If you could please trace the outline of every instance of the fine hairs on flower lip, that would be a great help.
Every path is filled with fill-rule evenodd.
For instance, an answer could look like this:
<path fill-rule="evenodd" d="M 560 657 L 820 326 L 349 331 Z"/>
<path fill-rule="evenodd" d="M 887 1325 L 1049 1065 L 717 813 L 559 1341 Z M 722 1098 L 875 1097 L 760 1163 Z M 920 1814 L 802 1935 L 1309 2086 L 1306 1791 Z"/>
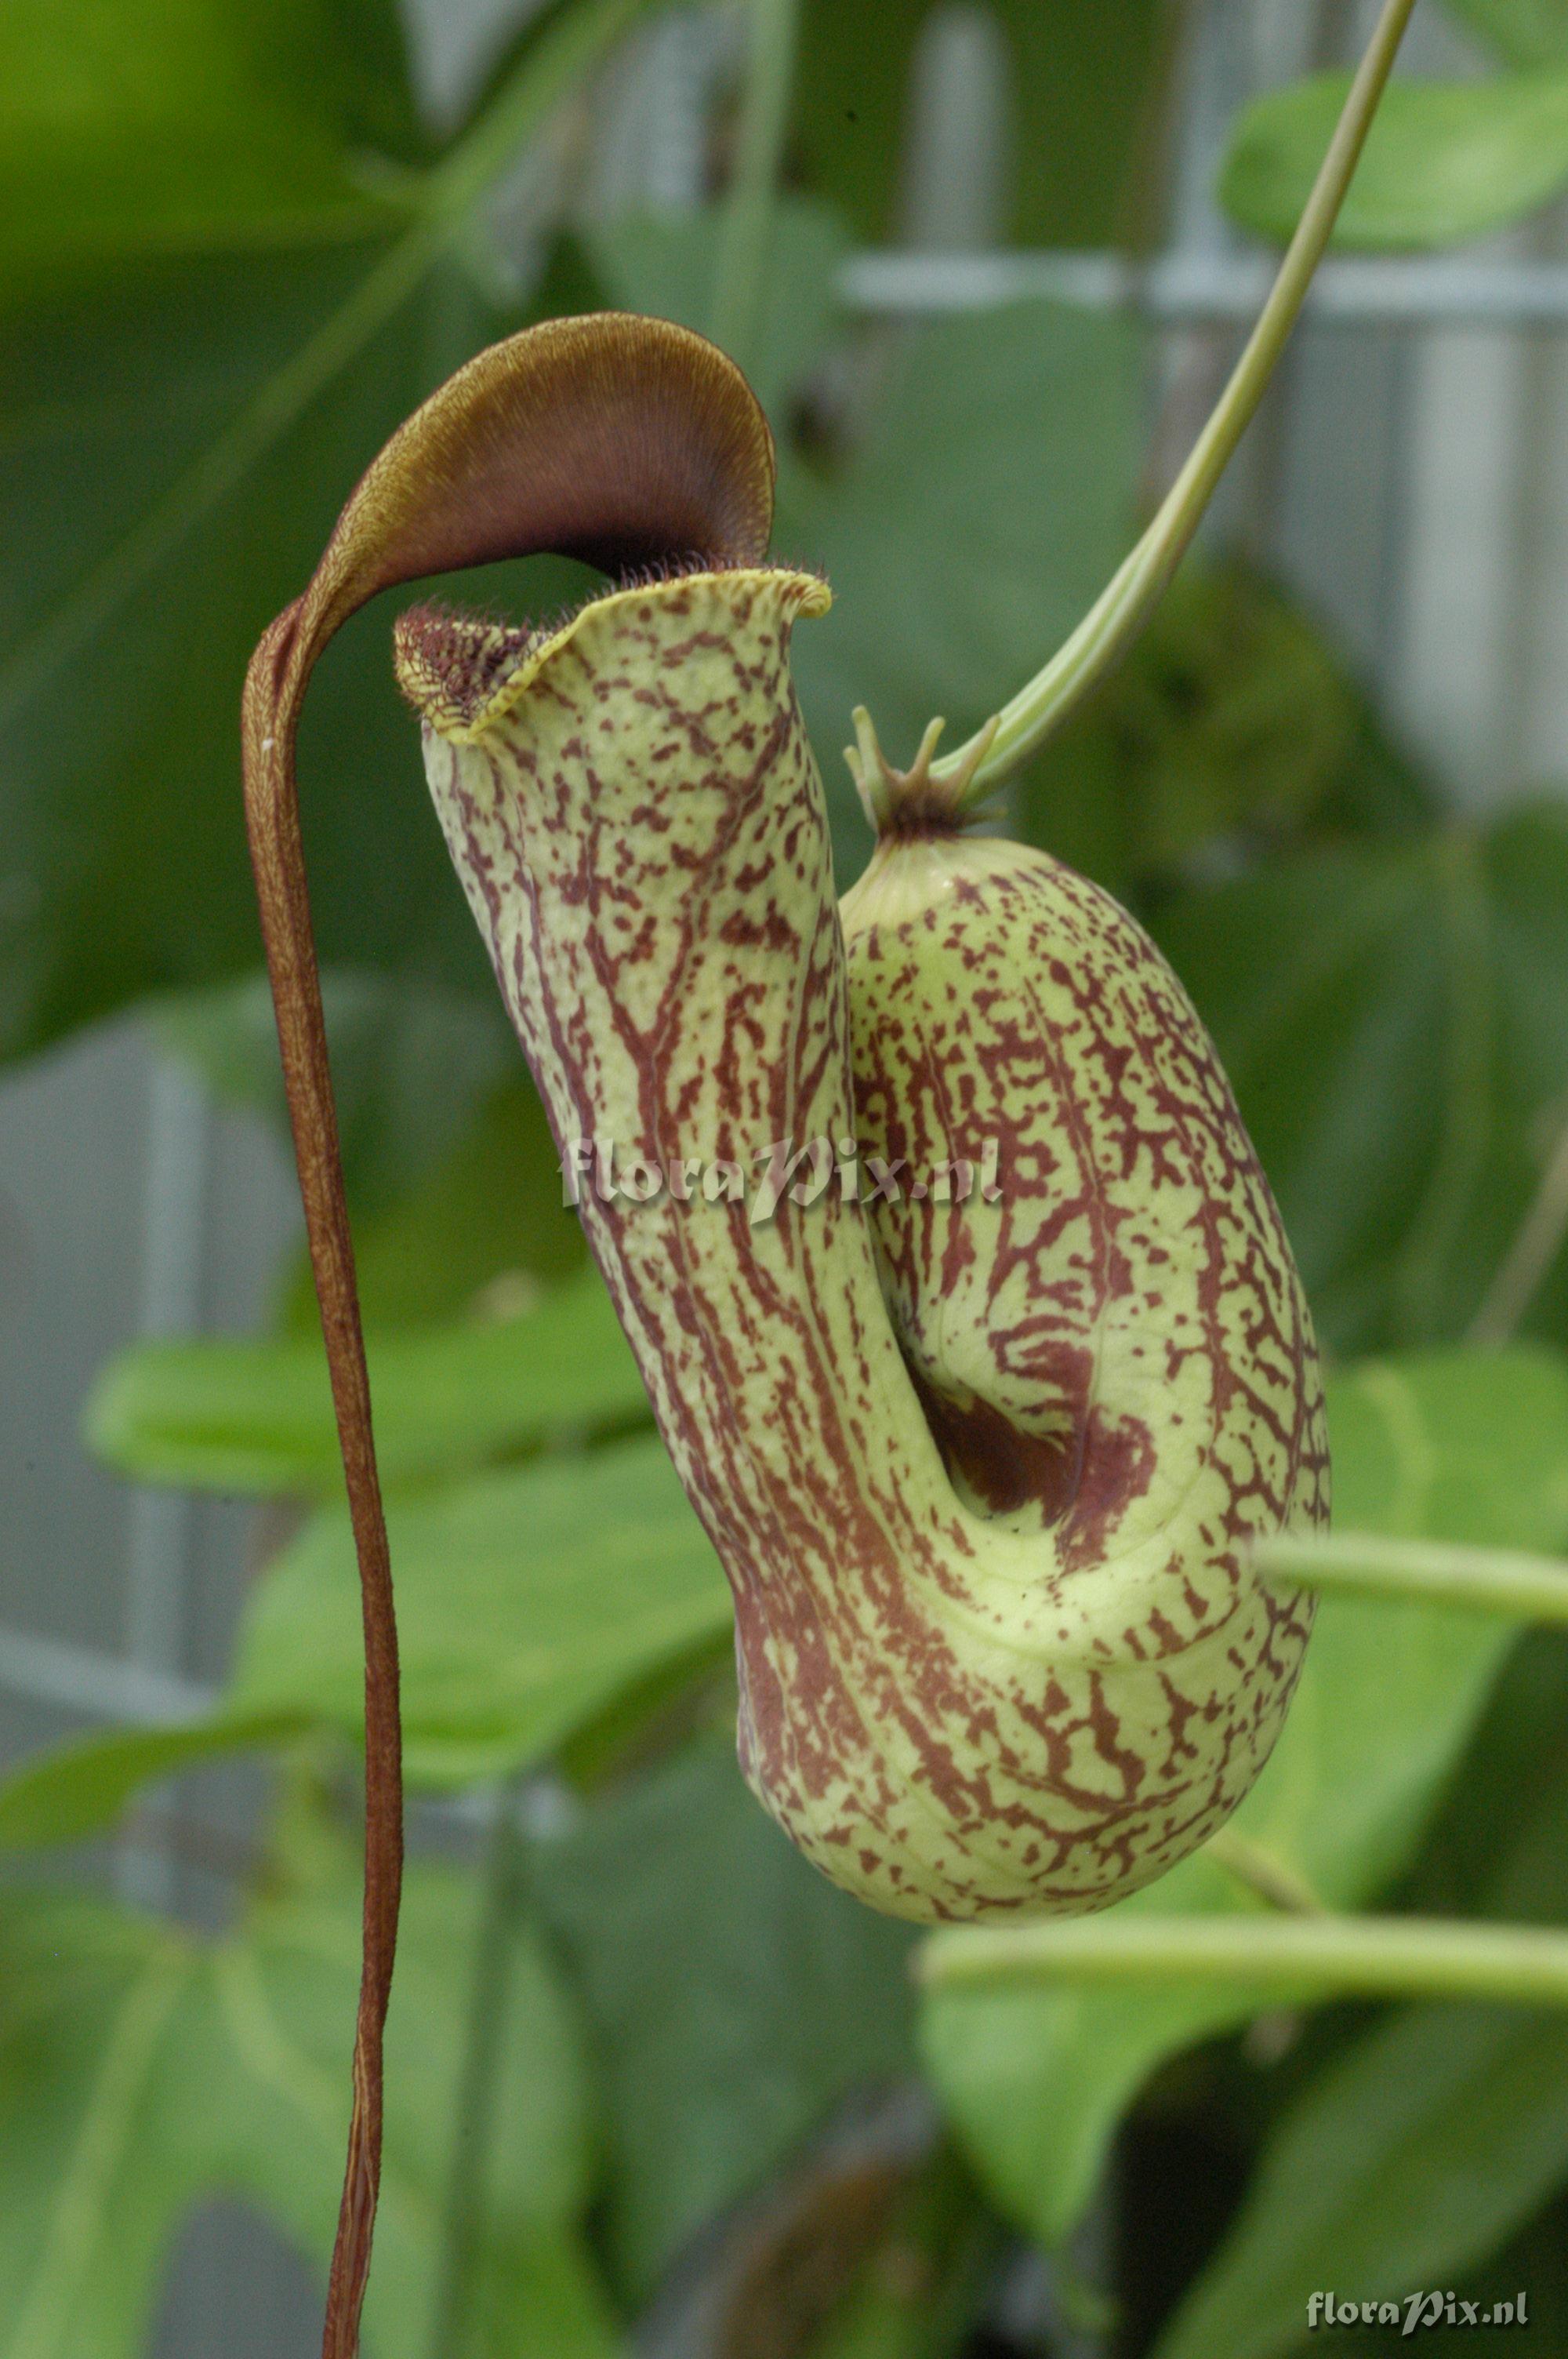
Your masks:
<path fill-rule="evenodd" d="M 427 723 L 449 734 L 483 728 L 505 707 L 520 674 L 570 638 L 584 615 L 608 600 L 626 598 L 704 576 L 768 571 L 799 583 L 804 592 L 800 612 L 814 614 L 826 611 L 831 594 L 823 573 L 779 565 L 754 567 L 740 560 L 716 560 L 687 553 L 654 565 L 626 569 L 610 582 L 565 604 L 551 617 L 522 625 L 438 601 L 424 601 L 402 613 L 394 626 L 394 671 L 400 692 Z"/>

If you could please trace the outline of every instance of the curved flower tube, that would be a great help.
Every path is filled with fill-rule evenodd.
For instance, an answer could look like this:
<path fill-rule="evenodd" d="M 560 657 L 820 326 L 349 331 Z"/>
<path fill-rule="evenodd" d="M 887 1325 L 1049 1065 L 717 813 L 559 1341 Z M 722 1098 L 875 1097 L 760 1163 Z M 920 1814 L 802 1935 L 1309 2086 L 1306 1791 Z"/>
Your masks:
<path fill-rule="evenodd" d="M 1324 1515 L 1325 1452 L 1312 1330 L 1282 1234 L 1213 1053 L 1174 977 L 1109 898 L 1040 854 L 927 821 L 887 838 L 838 919 L 821 784 L 788 679 L 791 627 L 828 603 L 812 576 L 748 567 L 683 574 L 599 598 L 546 640 L 418 609 L 397 625 L 398 678 L 424 715 L 427 768 L 444 831 L 568 1169 L 581 1142 L 609 1140 L 657 1174 L 765 1162 L 775 1145 L 863 1145 L 921 1173 L 1000 1153 L 1000 1199 L 859 1201 L 801 1176 L 761 1221 L 755 1199 L 582 1193 L 580 1218 L 637 1356 L 663 1434 L 735 1592 L 742 1765 L 756 1793 L 818 1867 L 878 1908 L 925 1921 L 1099 1907 L 1153 1877 L 1209 1834 L 1249 1787 L 1281 1720 L 1311 1620 L 1305 1604 L 1253 1576 L 1246 1541 Z M 892 780 L 892 807 L 918 801 L 918 782 Z"/>

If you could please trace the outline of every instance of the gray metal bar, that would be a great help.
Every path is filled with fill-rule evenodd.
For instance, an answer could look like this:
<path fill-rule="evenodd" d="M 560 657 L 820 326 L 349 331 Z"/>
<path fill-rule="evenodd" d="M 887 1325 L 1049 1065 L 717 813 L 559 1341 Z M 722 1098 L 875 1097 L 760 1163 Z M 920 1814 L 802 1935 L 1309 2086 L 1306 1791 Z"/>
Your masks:
<path fill-rule="evenodd" d="M 86 1718 L 154 1728 L 200 1717 L 213 1708 L 218 1696 L 202 1685 L 162 1674 L 120 1658 L 114 1658 L 0 1625 L 0 1688 Z"/>
<path fill-rule="evenodd" d="M 839 297 L 851 309 L 877 315 L 940 315 L 989 310 L 1016 299 L 1049 298 L 1095 310 L 1133 309 L 1160 324 L 1250 324 L 1271 285 L 1276 262 L 1269 255 L 1176 253 L 1141 266 L 1113 253 L 1035 251 L 970 255 L 925 254 L 871 249 L 849 256 L 839 272 Z M 1413 327 L 1469 325 L 1556 329 L 1568 327 L 1568 264 L 1520 257 L 1479 260 L 1447 255 L 1342 258 L 1325 264 L 1306 305 L 1307 316 L 1320 321 Z"/>

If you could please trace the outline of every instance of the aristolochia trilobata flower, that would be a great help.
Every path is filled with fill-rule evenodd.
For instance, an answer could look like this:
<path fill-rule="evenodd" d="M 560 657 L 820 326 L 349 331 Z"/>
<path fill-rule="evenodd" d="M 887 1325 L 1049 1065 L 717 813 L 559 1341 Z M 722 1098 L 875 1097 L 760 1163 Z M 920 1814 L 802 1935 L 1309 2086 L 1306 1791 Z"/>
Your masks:
<path fill-rule="evenodd" d="M 396 626 L 397 677 L 422 720 L 427 772 L 447 840 L 567 1165 L 600 1139 L 652 1172 L 752 1167 L 780 1144 L 911 1177 L 908 1187 L 785 1186 L 760 1222 L 743 1198 L 679 1186 L 580 1191 L 580 1212 L 675 1462 L 734 1590 L 743 1767 L 760 1799 L 828 1876 L 881 1908 L 921 1921 L 1095 1908 L 1140 1887 L 1207 1838 L 1249 1788 L 1281 1726 L 1309 1632 L 1307 1601 L 1261 1582 L 1250 1557 L 1257 1538 L 1327 1516 L 1327 1464 L 1316 1350 L 1289 1247 L 1214 1052 L 1181 986 L 1141 930 L 1108 896 L 1042 853 L 965 832 L 979 792 L 1062 715 L 1147 615 L 1260 389 L 1325 236 L 1410 2 L 1390 0 L 1320 190 L 1232 390 L 1155 525 L 1057 662 L 958 755 L 892 770 L 863 714 L 851 763 L 880 837 L 867 875 L 836 900 L 821 782 L 789 681 L 790 636 L 830 603 L 820 579 L 767 560 L 773 460 L 767 426 L 740 372 L 698 336 L 625 314 L 548 324 L 480 355 L 401 429 L 353 494 L 308 589 L 263 638 L 245 690 L 247 810 L 366 1601 L 369 1834 L 355 2124 L 330 2308 L 328 2351 L 352 2352 L 374 2206 L 382 2027 L 395 1928 L 399 1864 L 395 1632 L 294 795 L 293 735 L 310 667 L 338 623 L 377 591 L 433 571 L 546 548 L 588 559 L 613 580 L 566 623 L 536 632 L 420 607 Z"/>
<path fill-rule="evenodd" d="M 837 908 L 822 786 L 789 681 L 790 633 L 828 603 L 820 582 L 789 569 L 711 563 L 610 592 L 546 637 L 417 609 L 397 625 L 398 678 L 424 718 L 427 771 L 450 848 L 559 1142 L 610 1136 L 648 1165 L 752 1163 L 773 1141 L 853 1140 L 914 1173 L 968 1165 L 1000 1144 L 998 1197 L 786 1192 L 762 1223 L 743 1202 L 583 1192 L 580 1217 L 639 1361 L 663 1433 L 736 1596 L 741 1760 L 757 1795 L 823 1871 L 879 1908 L 922 1920 L 1099 1906 L 1153 1876 L 1208 1834 L 1249 1788 L 1276 1734 L 1307 1636 L 1305 1604 L 1262 1586 L 1246 1555 L 1251 1536 L 1325 1513 L 1325 1448 L 1312 1333 L 1284 1237 L 1213 1053 L 1179 985 L 1139 929 L 1103 894 L 1040 853 L 962 833 L 918 774 L 887 782 L 885 831 L 869 874 Z"/>

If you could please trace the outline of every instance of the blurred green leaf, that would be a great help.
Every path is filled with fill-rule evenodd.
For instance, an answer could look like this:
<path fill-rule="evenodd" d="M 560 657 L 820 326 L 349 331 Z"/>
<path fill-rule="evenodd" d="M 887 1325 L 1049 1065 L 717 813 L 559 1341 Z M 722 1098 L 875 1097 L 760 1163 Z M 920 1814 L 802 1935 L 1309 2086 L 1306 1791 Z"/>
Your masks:
<path fill-rule="evenodd" d="M 330 1843 L 308 1864 L 287 1854 L 237 1933 L 211 1946 L 95 1902 L 12 1889 L 0 1922 L 0 2349 L 5 2359 L 134 2359 L 143 2347 L 160 2269 L 182 2217 L 205 2193 L 243 2191 L 324 2268 L 335 2226 L 349 2110 L 349 2066 L 359 1968 L 359 1877 L 352 1859 Z M 573 2024 L 538 1945 L 520 1930 L 513 1956 L 486 2225 L 480 2240 L 481 2310 L 492 2324 L 473 2344 L 475 2359 L 611 2359 L 610 2313 L 575 2232 L 591 2187 L 587 2092 Z M 388 2082 L 382 2223 L 366 2311 L 366 2349 L 379 2359 L 425 2359 L 477 1905 L 475 1880 L 416 1863 L 406 1885 L 403 1941 L 387 2034 Z"/>
<path fill-rule="evenodd" d="M 1305 839 L 1406 832 L 1433 817 L 1433 798 L 1380 734 L 1364 700 L 1305 616 L 1275 587 L 1238 562 L 1187 561 L 1172 585 L 1149 630 L 1107 685 L 1028 766 L 1018 783 L 1019 832 L 1127 899 L 1241 857 L 1276 853 Z"/>
<path fill-rule="evenodd" d="M 516 1071 L 522 1057 L 498 1001 L 409 976 L 338 969 L 324 973 L 322 986 L 345 1174 L 356 1213 L 406 1193 L 460 1139 L 488 1095 Z M 219 1103 L 259 1113 L 287 1140 L 288 1127 L 271 996 L 265 973 L 256 972 L 230 984 L 184 994 L 156 1011 L 162 1038 L 174 1052 L 191 1060 Z"/>
<path fill-rule="evenodd" d="M 745 1790 L 729 1736 L 707 1739 L 536 1852 L 538 1901 L 575 1972 L 602 2074 L 608 2108 L 610 2234 L 620 2273 L 634 2295 L 645 2294 L 683 2242 L 706 2218 L 758 2184 L 848 2089 L 893 2079 L 910 2070 L 909 1929 L 873 1915 L 818 1877 Z"/>
<path fill-rule="evenodd" d="M 0 2344 L 5 2359 L 50 2359 L 91 2352 L 95 2359 L 138 2359 L 166 2247 L 199 2185 L 199 2167 L 185 2121 L 200 2089 L 189 2041 L 200 1967 L 189 1945 L 171 1930 L 79 1898 L 8 1890 L 0 1919 Z"/>
<path fill-rule="evenodd" d="M 246 662 L 261 628 L 307 580 L 349 487 L 395 426 L 455 365 L 507 326 L 453 259 L 514 158 L 633 21 L 643 0 L 578 0 L 544 11 L 491 109 L 427 175 L 411 227 L 351 253 L 309 249 L 118 269 L 81 288 L 50 285 L 9 320 L 0 367 L 0 505 L 10 558 L 0 590 L 0 1056 L 21 1054 L 124 1002 L 225 980 L 257 964 L 256 922 L 241 827 L 234 714 Z M 419 782 L 416 738 L 390 679 L 384 612 L 354 617 L 328 654 L 301 732 L 301 787 L 319 938 L 328 963 L 388 969 L 488 996 L 493 988 Z"/>
<path fill-rule="evenodd" d="M 830 209 L 808 200 L 786 197 L 775 210 L 760 342 L 746 373 L 779 433 L 786 424 L 785 404 L 821 352 L 838 319 L 835 277 L 849 245 L 845 227 Z M 589 227 L 582 234 L 589 257 L 610 304 L 671 319 L 705 333 L 712 325 L 712 299 L 723 223 L 720 212 L 714 208 L 690 215 L 628 215 Z"/>
<path fill-rule="evenodd" d="M 1333 2281 L 1371 2298 L 1433 2282 L 1448 2285 L 1530 2214 L 1568 2173 L 1568 2038 L 1561 2019 L 1476 2006 L 1408 2007 L 1355 2042 L 1310 2082 L 1279 2118 L 1243 2214 L 1171 2329 L 1169 2355 L 1222 2346 L 1240 2358 L 1296 2346 L 1306 2294 Z M 1499 1680 L 1405 1900 L 1439 1911 L 1488 1913 L 1511 1922 L 1560 1923 L 1568 1909 L 1568 1635 L 1540 1631 L 1518 1649 Z"/>
<path fill-rule="evenodd" d="M 558 1160 L 542 1105 L 514 1040 L 510 1056 L 515 1077 L 492 1090 L 454 1144 L 430 1165 L 414 1187 L 355 1224 L 356 1257 L 362 1315 L 369 1330 L 429 1328 L 477 1314 L 500 1318 L 577 1273 L 586 1262 L 587 1245 L 575 1211 L 564 1205 Z M 308 1263 L 302 1256 L 285 1306 L 285 1323 L 294 1331 L 308 1332 L 319 1321 Z M 587 1315 L 590 1359 L 597 1315 Z"/>
<path fill-rule="evenodd" d="M 1513 2010 L 1436 2006 L 1403 2012 L 1354 2045 L 1289 2109 L 1267 2149 L 1238 2224 L 1158 2346 L 1159 2359 L 1205 2359 L 1219 2349 L 1230 2359 L 1271 2359 L 1300 2345 L 1311 2292 L 1336 2286 L 1358 2299 L 1397 2299 L 1425 2284 L 1449 2285 L 1459 2269 L 1491 2251 L 1568 2173 L 1568 2023 Z"/>
<path fill-rule="evenodd" d="M 1563 0 L 1444 0 L 1448 13 L 1494 49 L 1506 63 L 1521 69 L 1568 61 L 1568 6 Z"/>
<path fill-rule="evenodd" d="M 716 1649 L 730 1630 L 730 1593 L 662 1445 L 651 1437 L 584 1456 L 545 1462 L 390 1506 L 388 1520 L 398 1600 L 407 1773 L 414 1783 L 449 1788 L 503 1774 L 546 1754 L 624 1690 L 672 1661 Z M 334 1509 L 321 1515 L 272 1566 L 253 1594 L 242 1634 L 230 1711 L 300 1714 L 357 1733 L 362 1723 L 362 1652 L 357 1579 L 346 1516 Z"/>
<path fill-rule="evenodd" d="M 1138 341 L 1126 324 L 1063 307 L 1031 302 L 908 330 L 878 356 L 886 371 L 858 447 L 824 473 L 797 463 L 782 469 L 775 544 L 784 555 L 825 569 L 835 597 L 830 614 L 796 634 L 793 662 L 804 712 L 839 808 L 852 800 L 838 750 L 850 740 L 853 706 L 868 703 L 892 760 L 909 760 L 932 714 L 945 714 L 953 740 L 979 724 L 1033 672 L 1088 608 L 1124 552 L 1130 519 L 1137 420 Z"/>
<path fill-rule="evenodd" d="M 547 1755 L 623 1699 L 633 1699 L 721 1652 L 731 1626 L 729 1590 L 661 1443 L 651 1438 L 582 1456 L 544 1462 L 389 1506 L 388 1521 L 397 1595 L 406 1777 L 411 1784 L 447 1789 L 498 1777 Z M 345 1514 L 322 1512 L 269 1567 L 248 1600 L 232 1686 L 211 1719 L 168 1729 L 92 1736 L 22 1765 L 0 1788 L 0 1840 L 27 1846 L 75 1840 L 112 1821 L 139 1785 L 206 1758 L 278 1741 L 301 1728 L 326 1725 L 358 1739 L 362 1728 L 362 1646 L 357 1572 Z"/>
<path fill-rule="evenodd" d="M 308 245 L 364 235 L 387 224 L 390 175 L 370 179 L 364 149 L 410 162 L 420 151 L 398 12 L 389 0 L 276 0 L 264 11 L 208 0 L 11 0 L 0 16 L 0 300 L 21 274 L 138 255 Z"/>
<path fill-rule="evenodd" d="M 1568 814 L 1549 805 L 1514 813 L 1478 833 L 1461 826 L 1400 843 L 1325 849 L 1164 905 L 1156 921 L 1160 939 L 1213 1033 L 1290 1233 L 1322 1332 L 1341 1352 L 1416 1343 L 1461 1332 L 1476 1312 L 1536 1194 L 1568 1116 L 1568 1037 L 1560 1016 L 1568 994 Z M 1561 1334 L 1568 1310 L 1568 1267 L 1560 1253 L 1529 1321 L 1541 1334 Z"/>
<path fill-rule="evenodd" d="M 1070 246 L 1117 243 L 1136 228 L 1146 202 L 1147 152 L 1170 40 L 1160 0 L 1103 0 L 1090 12 L 1072 0 L 1001 0 L 986 13 L 998 26 L 1003 49 L 1012 166 L 1002 235 L 1027 245 Z M 800 62 L 794 112 L 794 150 L 809 188 L 846 212 L 861 239 L 881 243 L 894 236 L 909 129 L 908 103 L 915 45 L 935 9 L 930 0 L 890 10 L 879 0 L 807 0 L 802 13 Z"/>
<path fill-rule="evenodd" d="M 506 1277 L 562 1277 L 581 1263 L 586 1250 L 575 1214 L 563 1205 L 558 1164 L 546 1119 L 496 993 L 460 992 L 395 974 L 334 970 L 322 979 L 341 1146 L 354 1230 L 362 1314 L 368 1329 L 429 1326 L 470 1315 L 480 1294 Z M 291 1151 L 272 1005 L 265 974 L 169 1001 L 157 1013 L 163 1039 L 195 1064 L 218 1101 L 263 1115 Z M 282 1324 L 312 1336 L 319 1323 L 308 1264 L 302 1246 L 280 1306 Z"/>
<path fill-rule="evenodd" d="M 1271 1761 L 1233 1822 L 1236 1832 L 1336 1908 L 1362 1903 L 1400 1869 L 1476 1721 L 1509 1639 L 1506 1630 L 1394 1605 L 1336 1598 L 1323 1602 L 1295 1701 Z M 1256 2006 L 1234 1990 L 1100 1994 L 1088 1987 L 1066 1995 L 1011 1989 L 932 1994 L 923 2011 L 923 2050 L 961 2136 L 1003 2205 L 1048 2242 L 1065 2234 L 1088 2197 L 1117 2117 L 1161 2056 L 1246 2019 Z M 1568 1368 L 1542 1353 L 1452 1354 L 1368 1366 L 1330 1379 L 1336 1515 L 1354 1528 L 1556 1549 L 1568 1534 Z M 1122 1906 L 1130 1911 L 1207 1913 L 1259 1904 L 1206 1852 Z"/>
<path fill-rule="evenodd" d="M 1441 83 L 1395 80 L 1387 91 L 1335 230 L 1335 245 L 1346 249 L 1444 247 L 1478 237 L 1533 213 L 1568 180 L 1568 74 L 1544 71 L 1473 82 Z M 1343 106 L 1349 77 L 1327 73 L 1264 95 L 1240 113 L 1222 170 L 1218 192 L 1227 212 L 1244 226 L 1282 242 L 1292 234 Z"/>
<path fill-rule="evenodd" d="M 157 1728 L 116 1730 L 81 1740 L 23 1762 L 0 1783 L 0 1846 L 32 1848 L 76 1842 L 112 1825 L 138 1790 L 194 1764 L 220 1758 L 225 1754 L 274 1745 L 309 1725 L 299 1714 L 264 1712 L 250 1714 L 222 1712 L 208 1720 Z"/>
<path fill-rule="evenodd" d="M 517 1316 L 371 1338 L 370 1363 L 379 1463 L 389 1489 L 459 1474 L 549 1441 L 643 1419 L 647 1397 L 599 1274 L 590 1268 Z M 86 1409 L 86 1435 L 95 1453 L 135 1479 L 239 1494 L 338 1495 L 342 1481 L 325 1358 L 319 1339 L 290 1337 L 276 1340 L 204 1338 L 139 1344 L 108 1364 Z"/>

